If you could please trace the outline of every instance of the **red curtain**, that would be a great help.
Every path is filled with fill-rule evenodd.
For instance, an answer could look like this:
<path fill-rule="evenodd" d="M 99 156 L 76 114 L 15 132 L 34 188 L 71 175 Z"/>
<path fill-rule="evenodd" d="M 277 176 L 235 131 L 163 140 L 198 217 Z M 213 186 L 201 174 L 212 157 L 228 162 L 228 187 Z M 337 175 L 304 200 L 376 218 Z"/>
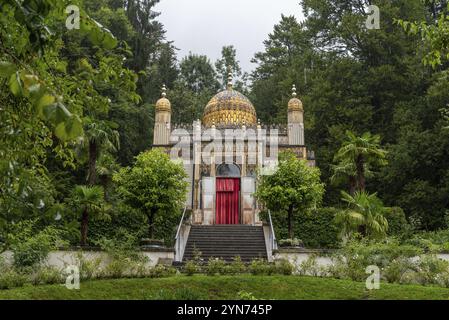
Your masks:
<path fill-rule="evenodd" d="M 240 180 L 233 178 L 217 178 L 216 185 L 216 224 L 239 224 L 239 202 Z"/>

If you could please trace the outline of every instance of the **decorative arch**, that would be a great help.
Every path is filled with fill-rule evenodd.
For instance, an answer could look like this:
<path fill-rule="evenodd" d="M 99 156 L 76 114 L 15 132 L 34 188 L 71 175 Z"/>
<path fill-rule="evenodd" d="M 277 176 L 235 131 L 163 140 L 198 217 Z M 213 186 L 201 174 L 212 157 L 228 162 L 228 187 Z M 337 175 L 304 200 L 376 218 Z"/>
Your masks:
<path fill-rule="evenodd" d="M 240 178 L 241 176 L 241 171 L 239 166 L 235 164 L 221 164 L 217 166 L 216 172 L 216 176 L 219 177 L 229 177 Z"/>

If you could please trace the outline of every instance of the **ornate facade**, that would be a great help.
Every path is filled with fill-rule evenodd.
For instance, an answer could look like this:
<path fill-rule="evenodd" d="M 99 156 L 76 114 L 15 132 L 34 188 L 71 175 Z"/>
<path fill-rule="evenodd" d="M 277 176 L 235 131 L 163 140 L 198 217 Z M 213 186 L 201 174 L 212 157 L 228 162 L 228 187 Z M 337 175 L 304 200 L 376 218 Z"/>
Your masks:
<path fill-rule="evenodd" d="M 182 158 L 190 185 L 186 206 L 192 210 L 191 223 L 202 225 L 231 224 L 261 225 L 258 213 L 258 206 L 253 196 L 257 186 L 256 172 L 271 169 L 276 165 L 278 152 L 291 149 L 300 158 L 308 161 L 311 166 L 315 165 L 313 153 L 306 150 L 304 135 L 304 111 L 302 102 L 298 99 L 295 86 L 293 86 L 292 97 L 286 109 L 288 113 L 288 122 L 285 126 L 261 125 L 257 118 L 256 110 L 249 99 L 232 87 L 232 77 L 229 81 L 227 88 L 213 97 L 204 109 L 203 118 L 194 122 L 193 125 L 183 125 L 173 126 L 171 122 L 171 104 L 167 98 L 164 85 L 162 96 L 156 103 L 156 110 L 153 147 L 165 148 L 172 158 Z"/>

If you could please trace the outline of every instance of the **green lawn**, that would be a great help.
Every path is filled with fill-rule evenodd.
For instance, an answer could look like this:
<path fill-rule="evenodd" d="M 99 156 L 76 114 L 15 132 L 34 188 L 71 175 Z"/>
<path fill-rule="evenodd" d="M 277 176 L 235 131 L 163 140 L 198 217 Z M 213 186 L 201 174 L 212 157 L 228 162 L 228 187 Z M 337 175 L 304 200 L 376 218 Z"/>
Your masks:
<path fill-rule="evenodd" d="M 239 299 L 238 292 L 242 290 L 252 293 L 257 299 L 273 299 L 277 300 L 288 299 L 449 299 L 449 289 L 408 285 L 382 284 L 379 290 L 369 291 L 365 289 L 364 283 L 333 279 L 295 276 L 248 276 L 222 276 L 218 277 L 198 276 L 191 277 L 183 276 L 155 279 L 128 279 L 91 281 L 81 283 L 81 289 L 71 291 L 60 285 L 53 285 L 33 287 L 29 286 L 16 289 L 0 291 L 0 299 L 186 299 Z"/>

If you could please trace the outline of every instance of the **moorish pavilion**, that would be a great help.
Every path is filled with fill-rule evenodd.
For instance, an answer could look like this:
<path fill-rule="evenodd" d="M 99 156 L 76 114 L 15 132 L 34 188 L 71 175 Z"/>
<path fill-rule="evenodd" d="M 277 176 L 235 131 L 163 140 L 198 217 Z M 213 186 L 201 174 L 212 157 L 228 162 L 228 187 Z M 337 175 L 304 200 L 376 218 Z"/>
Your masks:
<path fill-rule="evenodd" d="M 302 101 L 297 97 L 296 86 L 292 87 L 292 97 L 286 107 L 289 122 L 285 125 L 262 125 L 258 120 L 255 107 L 247 97 L 233 89 L 232 77 L 229 76 L 227 88 L 214 96 L 204 108 L 202 119 L 189 124 L 172 125 L 171 120 L 172 108 L 164 86 L 161 98 L 156 104 L 153 147 L 165 148 L 172 158 L 182 158 L 188 176 L 189 188 L 186 206 L 191 213 L 189 226 L 223 226 L 240 225 L 261 227 L 263 223 L 259 217 L 259 207 L 253 196 L 257 186 L 256 173 L 276 166 L 278 151 L 291 150 L 300 158 L 308 161 L 311 166 L 315 165 L 313 153 L 306 150 L 304 134 L 304 111 Z"/>

